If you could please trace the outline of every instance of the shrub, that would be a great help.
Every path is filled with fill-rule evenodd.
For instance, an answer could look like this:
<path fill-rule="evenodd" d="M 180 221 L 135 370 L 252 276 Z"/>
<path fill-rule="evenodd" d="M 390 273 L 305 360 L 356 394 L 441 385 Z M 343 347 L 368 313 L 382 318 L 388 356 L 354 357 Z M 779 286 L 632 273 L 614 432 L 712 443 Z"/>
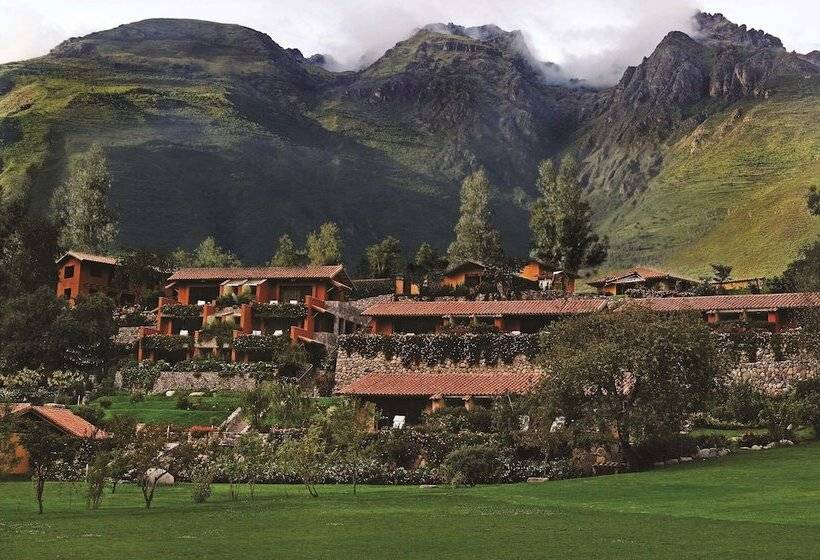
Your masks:
<path fill-rule="evenodd" d="M 130 401 L 134 403 L 139 402 L 141 402 L 145 400 L 145 393 L 142 391 L 139 390 L 132 392 L 129 398 Z"/>
<path fill-rule="evenodd" d="M 105 414 L 104 409 L 98 405 L 81 405 L 72 407 L 72 411 L 77 415 L 98 427 L 103 421 Z"/>
<path fill-rule="evenodd" d="M 761 413 L 765 407 L 765 396 L 756 388 L 748 382 L 731 384 L 721 396 L 722 400 L 712 411 L 712 415 L 720 420 L 736 422 L 744 426 L 759 425 Z"/>
<path fill-rule="evenodd" d="M 109 409 L 111 407 L 113 403 L 111 399 L 107 397 L 106 397 L 98 399 L 98 403 L 101 407 L 105 409 Z"/>
<path fill-rule="evenodd" d="M 214 479 L 214 473 L 212 469 L 206 466 L 199 466 L 194 468 L 191 474 L 191 495 L 194 503 L 205 503 L 212 494 L 211 485 Z"/>
<path fill-rule="evenodd" d="M 378 433 L 375 438 L 374 444 L 377 454 L 382 461 L 388 464 L 401 467 L 406 467 L 413 466 L 413 464 L 421 452 L 421 443 L 414 429 L 397 429 L 383 430 Z"/>
<path fill-rule="evenodd" d="M 190 410 L 192 407 L 192 401 L 190 397 L 187 393 L 178 393 L 176 400 L 176 408 L 182 410 Z"/>
<path fill-rule="evenodd" d="M 451 484 L 473 486 L 480 483 L 492 482 L 496 477 L 499 466 L 497 457 L 498 449 L 480 445 L 459 448 L 448 454 L 443 463 L 443 467 L 446 478 Z"/>
<path fill-rule="evenodd" d="M 750 447 L 756 445 L 764 446 L 768 444 L 772 441 L 771 437 L 767 434 L 755 434 L 751 432 L 746 432 L 738 441 L 738 445 L 742 447 Z"/>
<path fill-rule="evenodd" d="M 687 456 L 691 456 L 697 452 L 698 448 L 696 440 L 690 436 L 685 434 L 667 434 L 669 435 L 651 437 L 636 445 L 633 450 L 640 464 L 644 466 L 657 462 Z"/>
<path fill-rule="evenodd" d="M 721 449 L 731 447 L 731 442 L 724 436 L 720 434 L 706 434 L 695 437 L 696 444 L 699 449 L 716 448 Z"/>
<path fill-rule="evenodd" d="M 453 433 L 457 433 L 464 430 L 478 432 L 482 432 L 486 433 L 492 431 L 492 414 L 490 410 L 482 407 L 477 407 L 471 411 L 463 407 L 446 407 L 424 415 L 424 420 L 425 426 L 431 429 L 448 431 Z"/>

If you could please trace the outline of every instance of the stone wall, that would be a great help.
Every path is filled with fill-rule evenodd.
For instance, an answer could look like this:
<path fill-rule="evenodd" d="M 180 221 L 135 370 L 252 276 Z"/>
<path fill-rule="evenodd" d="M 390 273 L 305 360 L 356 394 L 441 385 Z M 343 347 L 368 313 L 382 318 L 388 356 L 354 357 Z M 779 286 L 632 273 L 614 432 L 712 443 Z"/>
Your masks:
<path fill-rule="evenodd" d="M 755 362 L 743 361 L 736 365 L 731 374 L 731 379 L 736 382 L 748 382 L 769 394 L 780 394 L 793 383 L 797 381 L 817 376 L 820 372 L 820 363 L 810 355 L 804 353 L 778 361 L 771 352 L 766 352 L 759 356 Z"/>
<path fill-rule="evenodd" d="M 215 372 L 174 372 L 169 371 L 161 373 L 154 384 L 151 392 L 156 394 L 168 391 L 245 391 L 256 387 L 256 381 L 251 377 L 240 375 L 234 375 L 229 377 L 221 376 Z"/>
<path fill-rule="evenodd" d="M 439 364 L 431 366 L 423 362 L 406 368 L 398 357 L 388 360 L 381 354 L 371 358 L 367 358 L 340 350 L 337 357 L 335 374 L 336 390 L 365 375 L 374 373 L 389 374 L 413 373 L 420 374 L 453 373 L 461 373 L 474 375 L 481 374 L 493 374 L 497 375 L 512 374 L 538 374 L 542 373 L 541 369 L 523 356 L 518 356 L 510 365 L 500 362 L 494 365 L 476 364 L 469 364 L 464 362 Z"/>

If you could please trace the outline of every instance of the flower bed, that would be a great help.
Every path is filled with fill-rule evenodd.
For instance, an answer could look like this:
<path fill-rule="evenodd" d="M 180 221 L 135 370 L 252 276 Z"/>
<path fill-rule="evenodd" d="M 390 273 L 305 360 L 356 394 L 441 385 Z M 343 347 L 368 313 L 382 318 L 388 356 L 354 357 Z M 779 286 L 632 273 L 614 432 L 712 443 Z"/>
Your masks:
<path fill-rule="evenodd" d="M 162 315 L 170 317 L 189 319 L 200 318 L 202 311 L 202 307 L 195 305 L 173 304 L 162 305 L 161 311 Z"/>
<path fill-rule="evenodd" d="M 185 335 L 170 335 L 154 334 L 143 337 L 142 343 L 144 350 L 166 352 L 176 352 L 185 350 L 191 347 L 193 340 L 191 336 Z"/>
<path fill-rule="evenodd" d="M 301 303 L 291 304 L 293 303 L 281 303 L 277 304 L 267 303 L 252 303 L 252 310 L 254 317 L 261 318 L 269 318 L 288 319 L 301 320 L 305 318 L 307 314 L 307 309 L 305 305 Z"/>

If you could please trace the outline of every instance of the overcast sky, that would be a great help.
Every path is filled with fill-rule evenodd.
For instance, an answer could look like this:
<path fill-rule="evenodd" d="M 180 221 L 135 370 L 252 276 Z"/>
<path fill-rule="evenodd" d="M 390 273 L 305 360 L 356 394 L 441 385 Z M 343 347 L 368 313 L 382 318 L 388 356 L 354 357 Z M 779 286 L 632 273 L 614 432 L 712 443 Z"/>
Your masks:
<path fill-rule="evenodd" d="M 722 13 L 732 21 L 766 31 L 781 38 L 788 49 L 806 52 L 820 48 L 820 33 L 816 27 L 820 17 L 820 2 L 813 0 L 448 0 L 346 0 L 334 2 L 311 0 L 0 0 L 0 63 L 40 56 L 64 39 L 142 19 L 157 17 L 191 18 L 241 24 L 265 32 L 282 46 L 299 48 L 306 56 L 315 53 L 329 54 L 347 69 L 372 60 L 421 25 L 434 22 L 451 22 L 467 25 L 494 23 L 505 29 L 522 29 L 536 57 L 560 64 L 572 75 L 601 83 L 616 81 L 626 65 L 638 64 L 670 29 L 688 31 L 691 15 L 697 10 Z"/>

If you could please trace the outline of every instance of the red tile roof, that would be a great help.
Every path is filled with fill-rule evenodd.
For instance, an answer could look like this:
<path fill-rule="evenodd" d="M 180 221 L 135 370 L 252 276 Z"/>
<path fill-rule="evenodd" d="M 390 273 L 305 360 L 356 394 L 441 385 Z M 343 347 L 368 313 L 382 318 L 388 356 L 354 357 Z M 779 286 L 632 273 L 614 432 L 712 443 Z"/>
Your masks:
<path fill-rule="evenodd" d="M 350 395 L 389 396 L 416 396 L 427 397 L 440 394 L 446 396 L 497 396 L 509 393 L 524 394 L 531 390 L 540 379 L 538 375 L 521 374 L 483 375 L 451 374 L 368 374 L 342 388 L 339 393 Z"/>
<path fill-rule="evenodd" d="M 11 405 L 11 412 L 14 414 L 25 414 L 30 412 L 39 416 L 53 425 L 70 435 L 81 438 L 93 437 L 97 439 L 101 439 L 108 436 L 105 432 L 81 417 L 73 413 L 70 409 L 61 407 L 49 406 L 39 406 L 26 403 L 17 403 Z"/>
<path fill-rule="evenodd" d="M 620 308 L 642 307 L 661 312 L 692 311 L 706 312 L 713 311 L 757 310 L 780 309 L 788 309 L 820 307 L 820 292 L 808 293 L 760 294 L 706 296 L 632 299 Z"/>
<path fill-rule="evenodd" d="M 654 268 L 642 266 L 638 266 L 587 282 L 587 284 L 592 286 L 609 284 L 617 282 L 628 277 L 637 275 L 646 280 L 663 279 L 667 278 L 694 282 L 693 280 Z"/>
<path fill-rule="evenodd" d="M 59 263 L 69 257 L 74 257 L 81 261 L 88 261 L 100 263 L 114 266 L 118 264 L 118 259 L 115 257 L 99 255 L 76 251 L 69 251 L 63 255 L 54 262 Z"/>
<path fill-rule="evenodd" d="M 182 280 L 229 280 L 252 279 L 333 279 L 340 276 L 345 285 L 350 286 L 351 282 L 344 270 L 343 265 L 330 265 L 328 266 L 281 267 L 220 267 L 182 268 L 173 273 L 168 280 L 170 282 Z"/>
<path fill-rule="evenodd" d="M 539 300 L 483 301 L 432 301 L 424 302 L 406 301 L 382 303 L 377 303 L 364 311 L 363 315 L 376 317 L 397 316 L 463 316 L 482 315 L 487 316 L 504 315 L 521 316 L 562 315 L 586 313 L 603 310 L 607 305 L 607 301 L 600 299 L 567 299 Z"/>

